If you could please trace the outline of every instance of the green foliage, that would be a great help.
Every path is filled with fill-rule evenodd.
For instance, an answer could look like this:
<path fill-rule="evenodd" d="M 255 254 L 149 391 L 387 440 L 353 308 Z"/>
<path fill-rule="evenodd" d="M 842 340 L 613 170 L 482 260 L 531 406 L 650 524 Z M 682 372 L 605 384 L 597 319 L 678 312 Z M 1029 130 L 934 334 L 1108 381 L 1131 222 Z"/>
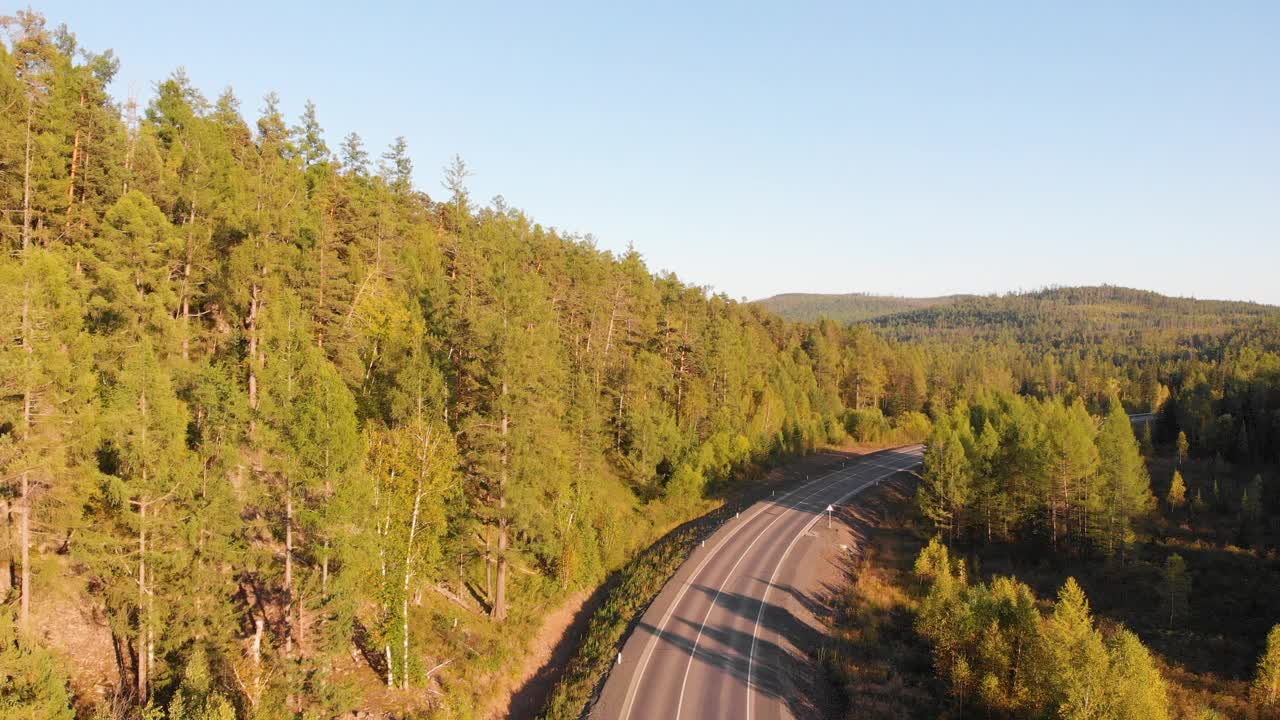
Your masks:
<path fill-rule="evenodd" d="M 1276 713 L 1280 708 L 1280 625 L 1275 625 L 1267 635 L 1265 648 L 1259 659 L 1251 690 L 1254 702 L 1265 711 Z"/>
<path fill-rule="evenodd" d="M 1156 665 L 1150 652 L 1133 633 L 1121 627 L 1108 640 L 1107 647 L 1110 660 L 1106 684 L 1108 694 L 1112 698 L 1107 716 L 1120 720 L 1165 720 L 1170 716 L 1168 694 L 1166 684 Z"/>
<path fill-rule="evenodd" d="M 1059 550 L 1098 551 L 1107 555 L 1126 550 L 1133 535 L 1132 522 L 1155 507 L 1149 477 L 1130 423 L 1119 402 L 1113 399 L 1106 417 L 1099 424 L 1079 401 L 1069 404 L 1053 399 L 1038 401 L 1009 393 L 984 391 L 959 404 L 936 422 L 925 457 L 925 471 L 916 496 L 923 515 L 956 540 L 967 522 L 970 533 L 987 541 L 1025 539 L 1039 535 Z"/>
<path fill-rule="evenodd" d="M 813 322 L 823 318 L 839 323 L 847 323 L 871 320 L 910 310 L 946 304 L 961 300 L 964 296 L 949 296 L 934 298 L 908 298 L 881 296 L 858 293 L 834 295 L 797 293 L 788 293 L 770 297 L 756 302 L 783 317 L 794 321 Z"/>
<path fill-rule="evenodd" d="M 673 533 L 651 547 L 618 571 L 619 581 L 608 593 L 599 610 L 594 614 L 578 652 L 570 662 L 563 680 L 557 684 L 543 711 L 543 717 L 549 720 L 567 720 L 580 717 L 598 683 L 615 661 L 629 625 L 638 612 L 648 605 L 678 568 L 702 535 L 696 527 L 687 527 Z"/>
<path fill-rule="evenodd" d="M 867 325 L 797 324 L 648 269 L 637 252 L 615 253 L 536 223 L 498 198 L 485 207 L 471 200 L 461 158 L 446 170 L 447 199 L 417 192 L 406 141 L 398 137 L 375 170 L 358 134 L 348 134 L 333 158 L 314 104 L 291 125 L 273 94 L 249 120 L 230 90 L 210 102 L 181 71 L 161 81 L 142 114 L 109 98 L 116 59 L 79 48 L 74 36 L 30 11 L 16 13 L 0 61 L 0 197 L 0 321 L 0 473 L 8 536 L 4 559 L 18 579 L 19 623 L 49 617 L 69 597 L 107 617 L 122 694 L 109 700 L 144 712 L 223 719 L 230 705 L 262 717 L 335 714 L 356 704 L 340 668 L 353 656 L 397 688 L 426 683 L 425 669 L 453 659 L 431 678 L 462 711 L 481 703 L 547 605 L 631 563 L 556 708 L 577 712 L 631 618 L 675 567 L 688 536 L 638 555 L 659 532 L 706 510 L 761 465 L 851 436 L 862 443 L 931 443 L 919 507 L 955 540 L 1042 538 L 1067 551 L 1122 549 L 1150 494 L 1121 406 L 1161 409 L 1158 442 L 1184 431 L 1183 454 L 1276 460 L 1279 363 L 1259 306 L 1196 303 L 1112 288 L 1068 289 L 1007 298 L 960 298 Z M 970 589 L 960 563 L 936 561 L 929 625 L 945 635 L 952 685 L 967 698 L 1005 709 L 1040 704 L 1038 669 L 1018 651 L 1032 641 L 1026 591 L 1010 583 Z M 55 707 L 67 704 L 51 688 L 44 652 L 10 639 L 4 653 Z M 1255 525 L 1276 495 L 1259 481 L 1242 509 Z M 863 297 L 852 302 L 864 317 L 903 303 Z M 449 598 L 448 613 L 424 599 Z"/>
<path fill-rule="evenodd" d="M 1130 533 L 1130 520 L 1152 509 L 1155 503 L 1146 466 L 1132 429 L 1132 424 L 1116 396 L 1110 404 L 1110 410 L 1100 428 L 1096 439 L 1099 457 L 1098 474 L 1098 489 L 1103 496 L 1100 501 L 1100 516 L 1095 519 L 1097 535 L 1101 535 L 1105 553 L 1111 554 L 1124 546 Z"/>
<path fill-rule="evenodd" d="M 182 675 L 182 679 L 168 707 L 167 716 L 169 720 L 235 720 L 236 716 L 234 708 L 228 700 L 215 689 L 207 651 L 203 644 L 197 644 L 189 653 Z"/>
<path fill-rule="evenodd" d="M 1182 509 L 1186 504 L 1187 486 L 1180 470 L 1174 470 L 1166 500 L 1168 506 L 1172 509 Z"/>
<path fill-rule="evenodd" d="M 132 711 L 189 716 L 222 714 L 215 696 L 262 717 L 335 714 L 353 706 L 344 658 L 355 657 L 399 689 L 425 682 L 425 670 L 452 658 L 431 677 L 461 707 L 479 705 L 547 607 L 570 590 L 596 586 L 665 528 L 704 512 L 764 464 L 844 439 L 845 410 L 874 411 L 887 427 L 874 442 L 915 442 L 927 435 L 931 381 L 925 352 L 830 322 L 800 326 L 647 268 L 638 252 L 613 253 L 536 223 L 498 198 L 486 208 L 472 202 L 460 158 L 445 173 L 449 197 L 436 201 L 417 190 L 406 141 L 398 137 L 374 169 L 359 135 L 349 134 L 333 156 L 313 103 L 291 122 L 273 93 L 251 119 L 231 92 L 206 100 L 181 70 L 162 80 L 142 112 L 109 99 L 114 58 L 81 50 L 68 30 L 49 31 L 36 13 L 21 12 L 0 55 L 0 167 L 0 265 L 0 328 L 11 341 L 0 350 L 0 494 L 11 542 L 0 551 L 16 577 L 24 620 L 48 617 L 66 597 L 102 612 L 118 650 L 109 657 L 123 692 L 108 700 Z M 426 598 L 445 598 L 492 644 L 475 652 Z M 488 625 L 510 621 L 509 638 Z"/>
<path fill-rule="evenodd" d="M 1086 596 L 1073 578 L 1065 582 L 1049 617 L 1041 617 L 1032 589 L 1012 578 L 996 577 L 988 584 L 969 584 L 936 537 L 916 560 L 916 573 L 922 584 L 916 628 L 933 646 L 935 667 L 961 705 L 1002 717 L 1038 717 L 1132 719 L 1169 717 L 1169 702 L 1166 687 L 1151 655 L 1134 634 L 1120 627 L 1106 637 L 1095 626 Z"/>
<path fill-rule="evenodd" d="M 38 647 L 33 647 L 19 639 L 12 612 L 7 608 L 0 608 L 0 716 L 17 720 L 72 720 L 75 716 L 70 704 L 71 697 L 63 670 L 50 653 Z"/>
<path fill-rule="evenodd" d="M 960 531 L 966 506 L 969 500 L 972 480 L 972 470 L 960 435 L 946 424 L 940 422 L 930 437 L 925 456 L 925 469 L 917 491 L 917 500 L 920 511 L 953 539 Z"/>

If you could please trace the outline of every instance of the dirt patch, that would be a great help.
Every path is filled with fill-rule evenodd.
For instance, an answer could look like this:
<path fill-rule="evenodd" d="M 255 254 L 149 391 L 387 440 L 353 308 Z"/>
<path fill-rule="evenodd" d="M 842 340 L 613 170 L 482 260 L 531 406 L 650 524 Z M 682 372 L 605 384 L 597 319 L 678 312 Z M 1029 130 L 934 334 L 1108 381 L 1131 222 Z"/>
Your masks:
<path fill-rule="evenodd" d="M 496 689 L 483 716 L 487 720 L 535 718 L 543 702 L 562 674 L 603 595 L 598 591 L 592 594 L 579 592 L 567 597 L 560 606 L 547 616 L 526 651 L 525 660 L 517 677 L 502 687 Z"/>

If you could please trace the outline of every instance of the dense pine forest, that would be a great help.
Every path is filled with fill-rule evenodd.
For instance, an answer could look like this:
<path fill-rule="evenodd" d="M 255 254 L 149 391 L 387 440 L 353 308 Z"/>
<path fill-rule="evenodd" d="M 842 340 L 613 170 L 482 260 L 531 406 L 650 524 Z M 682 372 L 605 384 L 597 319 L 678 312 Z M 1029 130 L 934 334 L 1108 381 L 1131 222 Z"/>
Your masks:
<path fill-rule="evenodd" d="M 947 296 L 932 298 L 914 298 L 883 296 L 859 293 L 835 295 L 802 293 L 784 293 L 755 302 L 786 319 L 804 322 L 815 322 L 824 318 L 840 323 L 862 322 L 917 309 L 956 302 L 965 296 Z"/>
<path fill-rule="evenodd" d="M 512 671 L 546 607 L 573 589 L 593 587 L 666 529 L 704 511 L 757 469 L 842 435 L 845 407 L 920 414 L 926 401 L 921 356 L 864 331 L 796 325 L 647 269 L 637 252 L 615 255 L 536 223 L 500 199 L 483 206 L 467 195 L 467 166 L 459 159 L 444 170 L 441 198 L 421 192 L 403 138 L 379 154 L 351 132 L 332 150 L 312 104 L 296 120 L 283 117 L 274 95 L 249 114 L 230 90 L 208 99 L 179 71 L 157 84 L 146 105 L 119 104 L 107 93 L 118 59 L 79 47 L 73 33 L 26 11 L 6 20 L 10 41 L 0 56 L 0 238 L 4 345 L 0 353 L 0 514 L 4 519 L 0 580 L 1 706 L 50 718 L 98 712 L 117 717 L 316 717 L 370 707 L 462 717 L 478 715 L 493 683 Z"/>
<path fill-rule="evenodd" d="M 398 717 L 485 718 L 495 687 L 511 680 L 544 616 L 571 594 L 597 589 L 665 533 L 748 490 L 766 469 L 830 443 L 880 446 L 930 440 L 915 510 L 921 533 L 938 536 L 918 578 L 921 599 L 942 584 L 916 633 L 942 648 L 934 666 L 957 702 L 1002 717 L 1156 717 L 1115 701 L 1106 714 L 1065 714 L 1062 685 L 1033 696 L 991 680 L 1016 671 L 988 646 L 1019 638 L 948 627 L 948 618 L 979 618 L 1029 633 L 1034 603 L 1064 585 L 1058 569 L 1099 568 L 1080 582 L 1093 598 L 1108 576 L 1167 591 L 1151 626 L 1096 635 L 1081 587 L 1066 586 L 1048 621 L 1136 688 L 1195 661 L 1184 645 L 1199 640 L 1152 630 L 1191 621 L 1205 634 L 1215 611 L 1236 612 L 1220 654 L 1233 658 L 1223 708 L 1247 695 L 1258 709 L 1280 698 L 1280 633 L 1270 665 L 1254 669 L 1268 631 L 1280 618 L 1274 587 L 1280 502 L 1280 314 L 1264 305 L 1183 300 L 1116 288 L 1062 288 L 1000 298 L 964 298 L 886 315 L 872 302 L 854 322 L 790 320 L 647 268 L 639 252 L 614 253 L 536 222 L 500 198 L 471 198 L 462 158 L 439 171 L 414 169 L 403 137 L 379 152 L 351 131 L 331 148 L 317 107 L 286 119 L 276 98 L 207 97 L 178 69 L 139 105 L 107 92 L 120 62 L 28 10 L 8 19 L 0 56 L 0 424 L 0 716 L 212 720 L 336 717 L 356 709 Z M 980 562 L 1013 574 L 1035 567 L 1051 586 L 1030 588 L 983 578 Z M 1140 608 L 1096 601 L 1093 612 L 1130 616 Z M 1196 583 L 1180 592 L 1170 547 Z M 1125 413 L 1156 413 L 1135 434 Z"/>

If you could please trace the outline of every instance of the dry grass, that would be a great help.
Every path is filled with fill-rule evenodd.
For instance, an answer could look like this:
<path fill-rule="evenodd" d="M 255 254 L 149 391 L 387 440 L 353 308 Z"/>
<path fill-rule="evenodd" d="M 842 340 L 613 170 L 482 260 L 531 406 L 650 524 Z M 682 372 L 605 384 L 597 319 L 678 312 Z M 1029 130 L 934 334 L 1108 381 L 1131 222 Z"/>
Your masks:
<path fill-rule="evenodd" d="M 848 567 L 849 583 L 834 593 L 835 620 L 832 635 L 820 652 L 821 662 L 841 694 L 843 705 L 835 715 L 842 718 L 940 718 L 949 714 L 943 685 L 934 677 L 929 647 L 913 630 L 915 603 L 909 592 L 912 562 L 922 546 L 917 533 L 905 526 L 903 519 L 909 516 L 910 490 L 899 481 L 888 485 L 871 498 L 865 518 L 863 552 L 851 560 Z"/>

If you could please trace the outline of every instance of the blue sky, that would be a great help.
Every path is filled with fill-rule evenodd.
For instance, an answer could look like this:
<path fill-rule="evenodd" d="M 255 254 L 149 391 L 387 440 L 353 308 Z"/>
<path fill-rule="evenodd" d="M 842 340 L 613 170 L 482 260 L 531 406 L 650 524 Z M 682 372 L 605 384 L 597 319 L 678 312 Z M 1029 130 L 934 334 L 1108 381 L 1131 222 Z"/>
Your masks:
<path fill-rule="evenodd" d="M 1280 304 L 1280 2 L 1198 2 L 751 3 L 471 2 L 390 4 L 225 2 L 46 2 L 36 6 L 54 23 L 67 22 L 87 48 L 113 48 L 123 61 L 114 92 L 149 99 L 153 83 L 181 65 L 210 97 L 230 84 L 251 117 L 272 89 L 292 116 L 311 98 L 334 146 L 352 129 L 377 149 L 403 133 L 411 146 L 418 188 L 439 196 L 442 165 L 458 152 L 475 172 L 469 184 L 477 200 L 500 194 L 544 224 L 594 236 L 601 247 L 620 250 L 632 243 L 657 268 L 740 298 L 795 291 L 924 295 L 1028 289 L 1049 285 L 1112 283 L 1199 297 L 1241 298 Z"/>

